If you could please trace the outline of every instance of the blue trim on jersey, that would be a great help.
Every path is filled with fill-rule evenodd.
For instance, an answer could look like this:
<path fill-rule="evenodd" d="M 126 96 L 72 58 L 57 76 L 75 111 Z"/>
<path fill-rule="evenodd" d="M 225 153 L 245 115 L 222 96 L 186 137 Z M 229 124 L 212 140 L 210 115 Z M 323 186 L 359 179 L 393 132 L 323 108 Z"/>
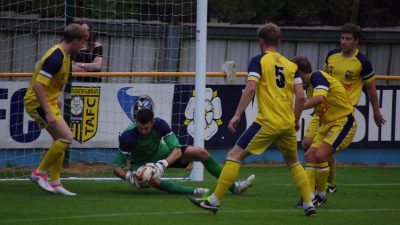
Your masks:
<path fill-rule="evenodd" d="M 329 90 L 330 84 L 327 80 L 322 74 L 320 71 L 315 71 L 311 73 L 311 76 L 310 81 L 313 87 L 313 89 L 317 88 L 319 85 L 320 87 L 322 86 L 322 89 Z M 326 89 L 324 88 L 323 87 L 326 87 Z"/>
<path fill-rule="evenodd" d="M 154 121 L 154 125 L 153 129 L 155 129 L 160 133 L 162 137 L 164 137 L 172 132 L 172 131 L 170 127 L 166 121 L 160 118 L 155 118 Z"/>
<path fill-rule="evenodd" d="M 138 127 L 134 127 L 134 128 L 126 130 L 119 136 L 119 147 L 120 151 L 124 154 L 130 154 L 130 152 L 131 146 L 135 146 L 139 135 L 137 128 Z"/>
<path fill-rule="evenodd" d="M 259 74 L 260 76 L 262 75 L 261 60 L 261 58 L 267 53 L 264 53 L 253 57 L 250 62 L 248 68 L 248 73 L 250 77 L 251 75 L 249 74 L 254 73 Z M 260 77 L 257 78 L 260 79 Z"/>
<path fill-rule="evenodd" d="M 301 73 L 298 68 L 295 73 L 294 79 L 295 78 L 301 78 Z"/>
<path fill-rule="evenodd" d="M 374 72 L 372 66 L 370 62 L 365 55 L 359 52 L 358 53 L 356 56 L 356 57 L 360 62 L 362 66 L 362 71 L 361 69 L 360 76 L 361 76 L 363 80 L 369 79 L 370 77 L 374 76 Z"/>
<path fill-rule="evenodd" d="M 336 139 L 332 145 L 335 149 L 342 143 L 349 133 L 354 124 L 354 122 L 355 118 L 354 118 L 353 114 L 349 114 L 347 117 L 347 121 L 344 126 L 342 130 L 339 134 Z"/>
<path fill-rule="evenodd" d="M 241 147 L 241 148 L 246 149 L 247 147 L 250 142 L 258 132 L 261 128 L 261 125 L 255 122 L 253 122 L 249 128 L 241 135 L 236 144 Z"/>
<path fill-rule="evenodd" d="M 132 146 L 135 146 L 140 135 L 140 134 L 136 125 L 135 127 L 125 130 L 119 137 L 119 147 L 120 151 L 124 154 L 130 154 Z M 166 121 L 160 118 L 155 118 L 154 121 L 154 125 L 152 129 L 154 129 L 160 133 L 162 137 L 164 137 L 170 134 L 172 134 L 172 131 L 170 127 Z"/>
<path fill-rule="evenodd" d="M 59 71 L 63 63 L 64 57 L 64 56 L 61 50 L 60 49 L 56 49 L 53 53 L 46 58 L 42 66 L 41 71 L 43 71 L 48 74 L 42 74 L 50 79 L 52 78 L 47 75 L 49 75 L 53 76 L 54 75 Z"/>
<path fill-rule="evenodd" d="M 301 74 L 299 70 L 296 70 L 294 78 L 294 83 L 295 85 L 299 84 L 303 84 L 302 77 L 301 79 Z"/>
<path fill-rule="evenodd" d="M 326 57 L 325 61 L 325 65 L 328 65 L 328 58 L 332 55 L 339 53 L 341 53 L 341 49 L 334 49 L 330 51 L 329 51 Z"/>

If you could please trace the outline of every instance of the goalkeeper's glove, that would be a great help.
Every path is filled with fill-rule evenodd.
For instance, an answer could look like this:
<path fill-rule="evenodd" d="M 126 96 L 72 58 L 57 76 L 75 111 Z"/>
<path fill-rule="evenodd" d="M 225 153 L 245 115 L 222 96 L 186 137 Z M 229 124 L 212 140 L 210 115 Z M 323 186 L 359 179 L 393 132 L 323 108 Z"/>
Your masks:
<path fill-rule="evenodd" d="M 164 159 L 162 160 L 160 160 L 155 163 L 155 167 L 159 170 L 161 174 L 163 174 L 166 167 L 167 169 L 168 165 L 168 161 Z"/>
<path fill-rule="evenodd" d="M 127 171 L 125 175 L 125 180 L 129 182 L 131 178 L 132 177 L 134 177 L 132 176 L 136 173 L 135 172 Z"/>
<path fill-rule="evenodd" d="M 144 188 L 140 183 L 135 177 L 135 175 L 136 171 L 128 171 L 125 176 L 125 180 L 131 184 L 133 186 L 139 189 L 143 189 Z"/>
<path fill-rule="evenodd" d="M 166 167 L 168 167 L 168 163 L 167 160 L 163 159 L 164 160 L 160 160 L 155 163 L 147 163 L 146 166 L 151 166 L 155 168 L 154 173 L 152 177 L 153 180 L 157 180 L 158 182 L 162 176 Z"/>
<path fill-rule="evenodd" d="M 127 171 L 125 175 L 125 180 L 131 184 L 132 185 L 136 187 L 137 186 L 135 176 L 135 171 Z"/>

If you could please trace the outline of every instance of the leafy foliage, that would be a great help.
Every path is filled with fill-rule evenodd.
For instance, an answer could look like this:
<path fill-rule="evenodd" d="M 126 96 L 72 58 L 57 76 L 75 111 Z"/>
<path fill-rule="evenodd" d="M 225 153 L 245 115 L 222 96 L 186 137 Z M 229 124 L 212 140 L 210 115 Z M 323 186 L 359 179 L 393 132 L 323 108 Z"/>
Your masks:
<path fill-rule="evenodd" d="M 242 23 L 259 24 L 269 21 L 273 21 L 281 25 L 342 25 L 350 20 L 354 0 L 299 0 L 295 1 L 287 0 L 209 0 L 209 13 L 211 21 L 230 23 Z M 393 26 L 400 25 L 400 2 L 395 0 L 365 0 L 360 1 L 358 17 L 358 23 L 364 26 Z"/>
<path fill-rule="evenodd" d="M 260 24 L 268 21 L 272 21 L 282 25 L 342 25 L 350 20 L 353 9 L 353 4 L 355 0 L 299 0 L 295 1 L 291 0 L 209 0 L 208 5 L 208 16 L 210 22 L 216 22 L 238 24 Z M 190 0 L 149 0 L 145 1 L 133 0 L 116 1 L 112 0 L 70 0 L 74 5 L 74 9 L 75 17 L 81 18 L 106 19 L 135 19 L 139 21 L 158 21 L 171 23 L 184 22 L 190 23 L 195 21 L 195 16 L 196 1 Z M 363 26 L 396 26 L 400 25 L 400 1 L 394 0 L 362 0 L 359 5 L 357 22 Z M 65 12 L 65 4 L 68 0 L 27 0 L 23 1 L 7 0 L 1 0 L 0 11 L 12 11 L 22 14 L 39 14 L 41 18 L 58 17 L 63 17 Z M 175 15 L 176 11 L 183 12 L 181 15 Z"/>

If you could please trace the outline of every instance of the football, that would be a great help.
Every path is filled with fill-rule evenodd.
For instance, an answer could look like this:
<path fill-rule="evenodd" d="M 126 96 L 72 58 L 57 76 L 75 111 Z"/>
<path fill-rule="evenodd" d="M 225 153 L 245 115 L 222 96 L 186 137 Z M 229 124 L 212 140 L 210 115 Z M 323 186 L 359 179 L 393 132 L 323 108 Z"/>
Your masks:
<path fill-rule="evenodd" d="M 136 180 L 136 184 L 141 188 L 146 188 L 150 186 L 150 184 L 154 182 L 153 177 L 153 176 L 156 172 L 156 168 L 153 166 L 147 165 L 145 165 L 138 168 L 135 173 L 134 178 Z"/>

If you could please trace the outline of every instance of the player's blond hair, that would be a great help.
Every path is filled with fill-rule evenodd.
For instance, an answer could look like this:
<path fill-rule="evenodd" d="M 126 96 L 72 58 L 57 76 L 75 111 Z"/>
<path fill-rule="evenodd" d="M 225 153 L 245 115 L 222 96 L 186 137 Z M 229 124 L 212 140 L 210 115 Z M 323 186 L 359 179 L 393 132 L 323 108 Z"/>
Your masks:
<path fill-rule="evenodd" d="M 269 22 L 262 26 L 258 29 L 258 38 L 263 40 L 266 45 L 275 46 L 277 46 L 279 42 L 280 38 L 280 30 L 279 26 L 274 23 Z"/>
<path fill-rule="evenodd" d="M 78 40 L 87 39 L 89 34 L 88 33 L 81 25 L 74 23 L 72 23 L 67 26 L 66 26 L 64 30 L 63 41 L 67 42 L 67 43 L 71 42 L 76 39 Z"/>

